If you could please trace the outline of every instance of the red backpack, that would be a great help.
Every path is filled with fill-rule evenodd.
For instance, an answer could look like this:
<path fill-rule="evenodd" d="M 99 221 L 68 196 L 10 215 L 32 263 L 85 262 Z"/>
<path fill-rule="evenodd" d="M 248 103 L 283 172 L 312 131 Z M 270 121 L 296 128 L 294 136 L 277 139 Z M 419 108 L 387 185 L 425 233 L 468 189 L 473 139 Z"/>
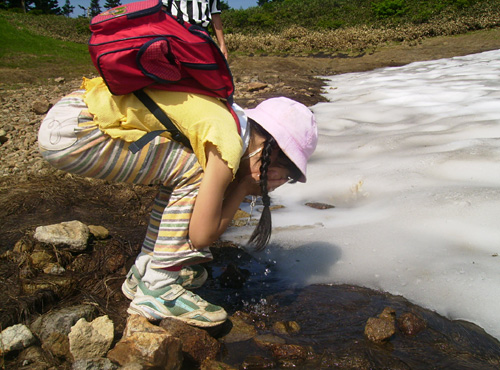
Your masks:
<path fill-rule="evenodd" d="M 108 10 L 94 17 L 91 21 L 90 28 L 92 35 L 89 41 L 89 50 L 93 63 L 112 94 L 119 95 L 134 93 L 170 131 L 177 129 L 164 122 L 166 116 L 142 89 L 146 87 L 156 89 L 197 93 L 225 99 L 228 108 L 235 118 L 239 131 L 239 121 L 231 106 L 233 102 L 234 82 L 227 61 L 217 45 L 204 28 L 186 23 L 162 10 L 162 0 L 146 0 L 119 6 Z M 175 131 L 173 135 L 177 141 L 188 140 L 180 137 Z"/>

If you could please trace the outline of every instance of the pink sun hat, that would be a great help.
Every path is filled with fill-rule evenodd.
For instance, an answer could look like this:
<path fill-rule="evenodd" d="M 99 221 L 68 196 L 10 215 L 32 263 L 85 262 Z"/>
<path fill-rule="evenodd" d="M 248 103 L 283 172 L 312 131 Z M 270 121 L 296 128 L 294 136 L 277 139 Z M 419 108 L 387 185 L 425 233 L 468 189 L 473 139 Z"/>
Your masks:
<path fill-rule="evenodd" d="M 246 109 L 245 112 L 248 117 L 255 121 L 271 135 L 273 136 L 280 148 L 294 164 L 298 167 L 303 176 L 297 181 L 306 182 L 306 173 L 307 161 L 314 151 L 316 147 L 318 138 L 316 122 L 313 113 L 304 105 L 291 99 L 284 97 L 278 97 L 265 100 L 252 109 Z"/>

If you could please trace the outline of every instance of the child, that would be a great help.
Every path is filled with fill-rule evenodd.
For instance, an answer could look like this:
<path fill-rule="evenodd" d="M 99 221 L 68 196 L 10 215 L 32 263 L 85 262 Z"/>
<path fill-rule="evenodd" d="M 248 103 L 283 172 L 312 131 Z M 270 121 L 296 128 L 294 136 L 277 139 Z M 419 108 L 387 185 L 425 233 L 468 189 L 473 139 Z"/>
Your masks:
<path fill-rule="evenodd" d="M 240 119 L 241 135 L 232 116 L 224 104 L 216 98 L 196 94 L 147 89 L 147 93 L 165 112 L 191 143 L 192 150 L 171 139 L 166 131 L 135 153 L 128 150 L 129 146 L 147 132 L 162 129 L 161 124 L 133 94 L 116 96 L 111 94 L 100 77 L 90 80 L 84 79 L 82 89 L 66 96 L 51 109 L 42 123 L 39 132 L 39 146 L 43 157 L 57 168 L 83 176 L 139 184 L 154 184 L 159 186 L 142 249 L 122 286 L 123 293 L 132 300 L 128 312 L 156 320 L 171 317 L 195 326 L 208 327 L 223 323 L 228 315 L 223 308 L 209 303 L 189 290 L 200 286 L 206 281 L 207 273 L 199 263 L 211 260 L 212 256 L 208 248 L 225 231 L 246 195 L 262 195 L 264 208 L 260 221 L 250 239 L 257 249 L 263 249 L 268 242 L 271 232 L 269 192 L 287 182 L 306 181 L 306 162 L 316 148 L 317 132 L 313 113 L 304 105 L 284 97 L 268 99 L 255 108 L 244 111 L 234 105 Z"/>
<path fill-rule="evenodd" d="M 221 2 L 217 0 L 211 0 L 207 1 L 199 0 L 163 0 L 164 9 L 174 16 L 181 18 L 186 22 L 202 27 L 206 29 L 211 23 L 221 51 L 227 59 L 228 57 L 228 52 L 225 44 L 221 13 Z"/>

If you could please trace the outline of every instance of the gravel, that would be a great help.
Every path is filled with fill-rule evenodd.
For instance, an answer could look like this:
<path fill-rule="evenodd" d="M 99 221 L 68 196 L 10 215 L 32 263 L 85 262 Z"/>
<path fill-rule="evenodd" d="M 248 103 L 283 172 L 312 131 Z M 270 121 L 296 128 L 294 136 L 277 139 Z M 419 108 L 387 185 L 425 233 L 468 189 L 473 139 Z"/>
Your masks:
<path fill-rule="evenodd" d="M 65 95 L 79 88 L 82 79 L 66 80 L 60 77 L 48 80 L 46 84 L 41 86 L 23 86 L 17 89 L 0 88 L 1 113 L 2 117 L 0 124 L 0 184 L 16 183 L 30 181 L 37 176 L 44 176 L 61 172 L 55 169 L 43 160 L 38 149 L 37 138 L 38 129 L 48 110 L 60 99 Z M 291 87 L 283 83 L 265 83 L 259 82 L 258 77 L 243 75 L 235 84 L 235 99 L 242 107 L 252 107 L 268 96 L 288 95 L 294 98 L 301 96 L 307 98 L 312 95 L 308 89 Z"/>
<path fill-rule="evenodd" d="M 79 87 L 81 80 L 66 81 L 62 79 L 56 79 L 49 81 L 46 85 L 37 87 L 26 86 L 16 89 L 0 89 L 1 114 L 0 129 L 0 184 L 9 181 L 21 182 L 27 181 L 37 175 L 44 175 L 56 171 L 47 163 L 43 160 L 38 149 L 37 135 L 40 124 L 49 108 L 63 96 Z"/>

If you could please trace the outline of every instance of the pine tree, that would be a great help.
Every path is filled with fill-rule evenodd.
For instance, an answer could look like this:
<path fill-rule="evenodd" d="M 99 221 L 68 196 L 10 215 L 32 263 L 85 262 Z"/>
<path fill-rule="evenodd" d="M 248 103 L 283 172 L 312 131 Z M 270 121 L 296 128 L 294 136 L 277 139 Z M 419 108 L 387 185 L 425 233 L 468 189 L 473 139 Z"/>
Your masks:
<path fill-rule="evenodd" d="M 93 17 L 101 13 L 101 9 L 99 4 L 99 0 L 91 0 L 90 4 L 89 15 L 91 17 Z"/>
<path fill-rule="evenodd" d="M 265 4 L 273 2 L 280 2 L 284 0 L 258 0 L 257 2 L 258 6 L 263 6 Z"/>
<path fill-rule="evenodd" d="M 24 11 L 26 10 L 29 5 L 30 5 L 31 1 L 27 0 L 25 4 L 25 0 L 1 0 L 0 3 L 0 9 L 14 9 L 18 8 L 23 10 Z"/>
<path fill-rule="evenodd" d="M 69 17 L 71 13 L 73 13 L 75 7 L 71 5 L 69 0 L 66 0 L 65 4 L 64 5 L 61 9 L 61 14 L 65 16 Z"/>
<path fill-rule="evenodd" d="M 37 13 L 46 14 L 54 14 L 58 15 L 61 14 L 61 9 L 58 5 L 58 1 L 56 0 L 33 0 L 32 3 L 34 6 L 29 5 L 29 10 Z"/>
<path fill-rule="evenodd" d="M 122 5 L 121 2 L 121 0 L 107 0 L 104 6 L 105 9 L 109 9 Z"/>

